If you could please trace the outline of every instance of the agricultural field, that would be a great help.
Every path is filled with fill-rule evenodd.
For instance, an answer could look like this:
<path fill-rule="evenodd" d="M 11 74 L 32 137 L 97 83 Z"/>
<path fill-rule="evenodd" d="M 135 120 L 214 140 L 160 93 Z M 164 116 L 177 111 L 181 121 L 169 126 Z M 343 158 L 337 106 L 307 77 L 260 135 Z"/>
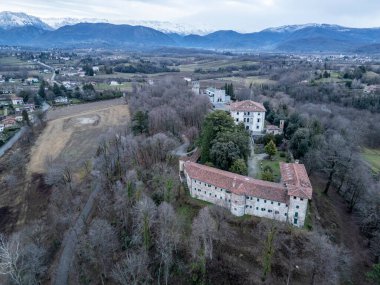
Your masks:
<path fill-rule="evenodd" d="M 181 72 L 194 72 L 194 70 L 199 69 L 208 70 L 213 69 L 215 70 L 219 68 L 225 68 L 231 66 L 236 66 L 240 67 L 244 65 L 253 65 L 258 63 L 254 61 L 235 61 L 226 59 L 224 60 L 213 60 L 207 59 L 209 60 L 205 60 L 194 63 L 188 64 L 186 64 L 178 66 Z"/>
<path fill-rule="evenodd" d="M 364 148 L 362 152 L 362 155 L 365 160 L 369 165 L 371 167 L 372 171 L 376 173 L 380 173 L 380 149 L 376 149 Z"/>
<path fill-rule="evenodd" d="M 244 85 L 242 86 L 248 87 L 252 84 L 253 85 L 259 85 L 268 84 L 266 85 L 274 84 L 277 82 L 272 80 L 271 80 L 266 77 L 262 76 L 250 76 L 246 77 L 230 77 L 218 78 L 221 80 L 228 81 L 226 82 L 231 82 L 235 84 Z"/>
<path fill-rule="evenodd" d="M 48 125 L 38 139 L 31 152 L 31 157 L 28 169 L 31 173 L 44 173 L 46 169 L 46 161 L 49 159 L 60 159 L 70 162 L 75 168 L 79 168 L 81 164 L 94 156 L 98 143 L 100 133 L 107 133 L 107 131 L 114 129 L 127 123 L 129 119 L 129 109 L 122 99 L 106 101 L 71 106 L 59 108 L 48 113 Z"/>

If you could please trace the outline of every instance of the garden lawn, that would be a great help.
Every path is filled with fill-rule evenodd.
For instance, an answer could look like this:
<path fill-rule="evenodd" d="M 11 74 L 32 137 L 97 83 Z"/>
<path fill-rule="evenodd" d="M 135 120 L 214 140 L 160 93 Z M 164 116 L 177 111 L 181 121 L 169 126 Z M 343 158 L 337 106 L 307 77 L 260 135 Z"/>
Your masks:
<path fill-rule="evenodd" d="M 364 148 L 362 150 L 362 155 L 365 161 L 370 165 L 372 170 L 376 173 L 380 173 L 380 149 L 376 149 Z"/>
<path fill-rule="evenodd" d="M 267 159 L 265 159 L 260 162 L 261 166 L 261 170 L 262 170 L 267 166 L 271 167 L 272 171 L 273 169 L 274 180 L 275 182 L 279 182 L 281 178 L 279 162 L 286 162 L 286 155 L 285 157 L 281 157 L 280 154 L 282 153 L 286 154 L 283 152 L 278 151 L 275 156 L 273 156 L 271 160 Z M 259 173 L 257 179 L 261 179 L 261 173 Z"/>

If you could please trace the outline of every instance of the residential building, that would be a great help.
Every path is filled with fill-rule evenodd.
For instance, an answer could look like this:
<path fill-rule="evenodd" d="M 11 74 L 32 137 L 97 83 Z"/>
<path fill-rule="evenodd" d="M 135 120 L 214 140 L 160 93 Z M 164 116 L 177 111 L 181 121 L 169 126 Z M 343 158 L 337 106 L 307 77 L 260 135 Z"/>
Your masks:
<path fill-rule="evenodd" d="M 211 103 L 229 103 L 230 101 L 230 96 L 227 96 L 225 90 L 221 89 L 212 88 L 208 88 L 205 90 L 206 96 L 207 94 Z"/>
<path fill-rule="evenodd" d="M 1 123 L 0 124 L 0 133 L 2 133 L 4 131 L 5 125 Z"/>
<path fill-rule="evenodd" d="M 200 85 L 199 81 L 193 81 L 192 84 L 192 92 L 196 95 L 200 95 Z"/>
<path fill-rule="evenodd" d="M 264 129 L 265 117 L 266 110 L 264 106 L 260 103 L 249 100 L 237 102 L 231 104 L 230 109 L 231 115 L 234 120 L 236 124 L 243 123 L 246 129 L 247 130 L 254 134 L 262 133 Z"/>
<path fill-rule="evenodd" d="M 280 135 L 283 134 L 284 126 L 284 122 L 285 122 L 284 120 L 280 120 L 280 126 L 271 125 L 267 125 L 266 128 L 266 134 Z"/>
<path fill-rule="evenodd" d="M 56 97 L 54 101 L 55 103 L 62 104 L 67 104 L 68 102 L 68 98 L 63 96 L 58 96 L 60 97 Z"/>
<path fill-rule="evenodd" d="M 18 97 L 11 97 L 12 105 L 22 105 L 24 104 L 23 99 L 24 98 Z"/>
<path fill-rule="evenodd" d="M 267 218 L 289 223 L 300 228 L 304 225 L 307 213 L 308 201 L 312 199 L 312 187 L 304 165 L 295 163 L 281 163 L 280 168 L 282 179 L 280 183 L 271 182 L 259 180 L 225 171 L 199 164 L 189 159 L 185 158 L 180 160 L 180 173 L 181 181 L 187 184 L 191 197 L 224 207 L 230 210 L 232 214 L 237 216 L 250 215 Z"/>

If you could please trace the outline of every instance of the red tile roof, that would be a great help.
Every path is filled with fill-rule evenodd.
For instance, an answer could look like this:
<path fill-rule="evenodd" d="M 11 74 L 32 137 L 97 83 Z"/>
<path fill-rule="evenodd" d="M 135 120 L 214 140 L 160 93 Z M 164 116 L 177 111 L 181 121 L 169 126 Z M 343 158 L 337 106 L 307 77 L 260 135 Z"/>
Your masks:
<path fill-rule="evenodd" d="M 231 104 L 230 110 L 233 111 L 260 112 L 266 112 L 266 110 L 263 104 L 249 100 L 244 100 L 246 101 L 236 102 Z"/>
<path fill-rule="evenodd" d="M 251 178 L 225 171 L 188 161 L 187 160 L 184 165 L 184 169 L 191 178 L 228 190 L 235 194 L 242 195 L 251 196 L 264 199 L 285 203 L 287 202 L 287 194 L 286 189 L 283 184 L 264 181 Z"/>
<path fill-rule="evenodd" d="M 284 163 L 280 162 L 280 168 L 282 180 L 285 184 L 288 190 L 288 195 L 308 199 L 312 199 L 312 186 L 305 168 L 303 164 L 291 163 Z"/>

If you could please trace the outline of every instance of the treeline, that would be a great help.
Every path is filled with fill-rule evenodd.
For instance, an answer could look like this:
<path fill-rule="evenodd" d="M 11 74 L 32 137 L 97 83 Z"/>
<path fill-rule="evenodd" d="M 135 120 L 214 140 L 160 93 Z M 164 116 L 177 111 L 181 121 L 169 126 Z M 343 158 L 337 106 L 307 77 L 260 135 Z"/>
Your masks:
<path fill-rule="evenodd" d="M 170 68 L 165 65 L 158 65 L 154 63 L 148 62 L 144 63 L 140 63 L 132 65 L 125 65 L 123 64 L 115 66 L 114 69 L 115 72 L 128 73 L 136 73 L 151 74 L 167 72 L 179 72 L 179 69 L 171 68 Z"/>

